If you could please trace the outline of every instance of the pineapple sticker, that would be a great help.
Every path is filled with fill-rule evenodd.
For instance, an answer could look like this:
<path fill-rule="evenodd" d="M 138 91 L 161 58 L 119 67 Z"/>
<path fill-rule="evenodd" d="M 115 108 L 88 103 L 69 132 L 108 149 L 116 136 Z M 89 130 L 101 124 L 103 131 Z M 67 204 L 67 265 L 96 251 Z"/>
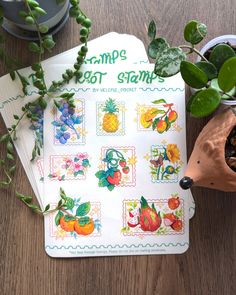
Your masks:
<path fill-rule="evenodd" d="M 114 99 L 108 98 L 110 99 L 106 100 L 104 108 L 103 107 L 103 112 L 105 112 L 103 119 L 102 127 L 105 132 L 110 133 L 114 133 L 118 130 L 120 122 L 119 124 L 119 122 L 117 112 L 118 114 L 119 110 L 116 104 Z"/>

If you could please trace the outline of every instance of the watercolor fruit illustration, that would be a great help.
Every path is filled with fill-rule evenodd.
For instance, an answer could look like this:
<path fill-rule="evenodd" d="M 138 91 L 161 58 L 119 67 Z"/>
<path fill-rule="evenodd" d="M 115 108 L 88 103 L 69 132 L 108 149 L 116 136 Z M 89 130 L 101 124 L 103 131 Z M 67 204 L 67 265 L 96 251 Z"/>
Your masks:
<path fill-rule="evenodd" d="M 105 112 L 103 119 L 103 130 L 109 133 L 113 133 L 117 131 L 119 127 L 119 122 L 117 114 L 119 111 L 114 99 L 109 98 L 105 103 L 105 105 L 103 109 L 103 112 Z"/>
<path fill-rule="evenodd" d="M 76 221 L 75 218 L 68 216 L 64 216 L 60 218 L 60 225 L 63 230 L 67 232 L 73 232 L 74 230 L 74 226 Z"/>
<path fill-rule="evenodd" d="M 149 128 L 152 124 L 154 117 L 155 119 L 157 109 L 155 108 L 151 108 L 149 109 L 145 112 L 142 113 L 140 118 L 140 122 L 143 127 L 145 128 Z"/>
<path fill-rule="evenodd" d="M 158 133 L 163 133 L 167 128 L 167 122 L 161 119 L 162 120 L 159 120 L 156 126 L 156 131 L 157 129 Z"/>
<path fill-rule="evenodd" d="M 120 162 L 119 160 L 119 164 L 121 167 L 125 167 L 126 165 L 126 161 L 122 160 Z"/>
<path fill-rule="evenodd" d="M 154 204 L 152 204 L 152 208 L 149 206 L 145 198 L 142 195 L 140 202 L 141 205 L 139 222 L 140 226 L 143 231 L 151 231 L 151 232 L 155 231 L 161 226 L 162 220 L 160 216 L 160 211 L 158 214 L 155 208 Z"/>
<path fill-rule="evenodd" d="M 164 223 L 166 226 L 170 226 L 178 219 L 177 216 L 176 216 L 172 213 L 167 213 L 165 214 L 164 215 Z"/>
<path fill-rule="evenodd" d="M 74 228 L 75 232 L 79 235 L 87 235 L 91 234 L 94 230 L 95 227 L 94 222 L 91 218 L 87 217 L 83 217 L 78 220 L 75 221 Z"/>
<path fill-rule="evenodd" d="M 113 176 L 109 175 L 107 178 L 107 180 L 110 184 L 115 185 L 119 185 L 122 177 L 122 175 L 120 171 L 121 170 L 116 170 L 118 171 L 115 171 Z"/>
<path fill-rule="evenodd" d="M 180 204 L 180 202 L 179 197 L 173 197 L 168 200 L 168 205 L 171 210 L 174 210 L 178 208 Z"/>
<path fill-rule="evenodd" d="M 172 110 L 173 111 L 169 112 L 168 117 L 169 122 L 172 123 L 176 121 L 178 117 L 177 112 Z"/>
<path fill-rule="evenodd" d="M 122 170 L 122 171 L 124 174 L 128 174 L 130 170 L 131 169 L 127 166 L 125 166 Z"/>
<path fill-rule="evenodd" d="M 183 222 L 182 221 L 178 219 L 178 220 L 175 221 L 171 226 L 172 229 L 176 231 L 181 231 L 183 227 Z"/>

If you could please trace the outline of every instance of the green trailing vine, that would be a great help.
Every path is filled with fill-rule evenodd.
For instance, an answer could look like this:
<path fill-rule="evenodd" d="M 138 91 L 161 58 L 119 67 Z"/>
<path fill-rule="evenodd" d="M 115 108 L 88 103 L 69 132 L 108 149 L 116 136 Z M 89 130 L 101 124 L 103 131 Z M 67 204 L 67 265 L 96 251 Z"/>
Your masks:
<path fill-rule="evenodd" d="M 62 75 L 60 81 L 53 81 L 51 85 L 47 88 L 45 81 L 45 77 L 44 70 L 42 66 L 42 61 L 43 55 L 46 50 L 51 52 L 54 46 L 56 45 L 52 35 L 48 34 L 49 28 L 45 25 L 39 25 L 40 16 L 47 14 L 45 10 L 41 8 L 38 2 L 34 0 L 24 0 L 25 9 L 20 11 L 19 14 L 24 20 L 26 25 L 34 26 L 37 32 L 38 38 L 38 42 L 29 42 L 28 47 L 29 51 L 37 55 L 36 61 L 31 66 L 32 72 L 28 78 L 19 73 L 18 69 L 20 64 L 16 59 L 8 56 L 3 47 L 4 41 L 4 37 L 0 34 L 0 59 L 6 66 L 11 76 L 12 80 L 19 79 L 21 83 L 23 94 L 28 95 L 27 88 L 31 85 L 29 78 L 31 78 L 33 86 L 37 89 L 38 96 L 33 101 L 28 103 L 23 107 L 21 115 L 14 115 L 15 123 L 9 128 L 7 133 L 0 136 L 0 142 L 5 144 L 6 148 L 6 153 L 4 158 L 0 160 L 0 166 L 3 170 L 5 175 L 5 179 L 0 181 L 0 187 L 8 187 L 12 181 L 12 177 L 16 168 L 15 157 L 15 153 L 13 143 L 17 138 L 17 130 L 22 120 L 26 117 L 33 124 L 39 120 L 47 106 L 48 99 L 52 97 L 56 98 L 54 101 L 55 106 L 59 108 L 61 100 L 67 101 L 70 107 L 75 108 L 74 98 L 73 100 L 74 93 L 64 93 L 59 96 L 54 95 L 62 86 L 70 82 L 74 78 L 76 82 L 82 77 L 81 67 L 86 57 L 88 51 L 87 42 L 91 29 L 92 22 L 81 9 L 79 5 L 79 0 L 70 0 L 71 6 L 69 12 L 70 17 L 75 18 L 77 23 L 81 25 L 80 34 L 80 42 L 83 44 L 78 53 L 73 69 L 67 69 Z M 49 210 L 48 205 L 43 212 L 38 206 L 31 204 L 32 198 L 19 193 L 17 193 L 18 198 L 26 205 L 34 211 L 38 213 L 44 213 Z M 32 152 L 32 162 L 40 155 L 43 146 L 42 137 L 36 134 L 35 143 Z M 3 23 L 4 12 L 2 7 L 0 7 L 0 24 Z M 64 3 L 66 0 L 54 0 L 59 4 Z M 59 206 L 65 205 L 61 200 Z M 61 190 L 61 196 L 63 195 Z"/>

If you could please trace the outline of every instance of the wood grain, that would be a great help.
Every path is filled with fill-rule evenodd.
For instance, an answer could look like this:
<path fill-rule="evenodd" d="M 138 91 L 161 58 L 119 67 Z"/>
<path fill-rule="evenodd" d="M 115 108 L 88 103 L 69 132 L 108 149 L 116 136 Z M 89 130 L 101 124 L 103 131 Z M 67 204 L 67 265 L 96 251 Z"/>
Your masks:
<path fill-rule="evenodd" d="M 234 193 L 228 194 L 211 190 L 196 188 L 193 191 L 197 206 L 196 215 L 190 223 L 190 249 L 184 255 L 119 257 L 72 259 L 52 259 L 47 256 L 44 250 L 44 240 L 43 221 L 40 217 L 35 216 L 16 199 L 14 193 L 15 189 L 32 195 L 32 190 L 19 161 L 14 184 L 9 190 L 1 190 L 0 225 L 0 294 L 19 295 L 65 294 L 108 295 L 132 294 L 139 295 L 171 294 L 190 295 L 208 294 L 221 295 L 236 294 L 235 274 L 236 270 L 235 258 L 236 254 L 236 197 Z M 190 1 L 182 0 L 151 0 L 147 1 L 139 0 L 128 1 L 122 0 L 81 0 L 83 6 L 93 20 L 93 31 L 91 39 L 111 31 L 133 34 L 139 38 L 147 45 L 147 38 L 145 27 L 151 19 L 156 19 L 158 24 L 158 33 L 167 37 L 171 44 L 178 44 L 183 42 L 182 29 L 188 19 L 198 19 L 207 24 L 209 32 L 207 39 L 223 34 L 234 34 L 236 21 L 235 0 L 218 1 L 214 0 L 194 0 Z M 78 27 L 71 19 L 56 37 L 57 47 L 53 53 L 58 53 L 77 45 L 79 38 Z M 26 42 L 8 36 L 7 49 L 12 55 L 17 55 L 24 65 L 29 65 L 32 60 L 26 48 Z M 187 117 L 187 136 L 188 154 L 192 151 L 194 141 L 207 120 L 198 120 Z M 2 119 L 0 125 L 0 132 L 6 131 Z M 1 76 L 6 72 L 1 65 L 0 70 Z M 4 148 L 0 145 L 0 155 Z"/>

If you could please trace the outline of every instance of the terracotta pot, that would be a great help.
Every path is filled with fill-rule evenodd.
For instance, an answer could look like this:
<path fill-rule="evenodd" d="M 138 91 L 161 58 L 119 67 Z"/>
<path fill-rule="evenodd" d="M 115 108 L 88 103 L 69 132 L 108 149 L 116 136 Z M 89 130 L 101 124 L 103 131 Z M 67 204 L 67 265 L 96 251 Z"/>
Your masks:
<path fill-rule="evenodd" d="M 200 133 L 197 139 L 186 169 L 185 174 L 186 176 L 180 180 L 180 186 L 184 189 L 188 189 L 193 185 L 211 188 L 229 192 L 236 192 L 236 173 L 229 167 L 225 161 L 225 143 L 231 131 L 236 125 L 236 116 L 232 109 L 227 109 L 210 120 Z"/>

